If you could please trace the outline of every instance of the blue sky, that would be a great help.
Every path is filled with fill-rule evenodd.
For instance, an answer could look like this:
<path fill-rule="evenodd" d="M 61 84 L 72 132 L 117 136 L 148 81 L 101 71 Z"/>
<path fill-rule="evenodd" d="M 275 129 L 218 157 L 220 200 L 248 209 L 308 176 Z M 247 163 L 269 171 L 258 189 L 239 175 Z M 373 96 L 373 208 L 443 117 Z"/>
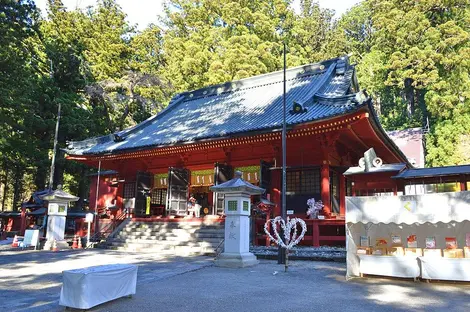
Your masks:
<path fill-rule="evenodd" d="M 143 29 L 150 23 L 157 23 L 157 16 L 163 13 L 162 6 L 163 0 L 116 0 L 128 17 L 128 21 L 132 24 L 137 24 L 139 29 Z M 321 7 L 333 9 L 335 10 L 337 16 L 339 16 L 361 0 L 319 0 Z M 97 0 L 62 0 L 63 2 L 69 9 L 73 9 L 77 7 L 84 8 L 95 4 Z M 47 0 L 35 0 L 38 7 L 45 12 Z M 300 0 L 294 0 L 293 7 L 297 10 L 299 6 Z"/>

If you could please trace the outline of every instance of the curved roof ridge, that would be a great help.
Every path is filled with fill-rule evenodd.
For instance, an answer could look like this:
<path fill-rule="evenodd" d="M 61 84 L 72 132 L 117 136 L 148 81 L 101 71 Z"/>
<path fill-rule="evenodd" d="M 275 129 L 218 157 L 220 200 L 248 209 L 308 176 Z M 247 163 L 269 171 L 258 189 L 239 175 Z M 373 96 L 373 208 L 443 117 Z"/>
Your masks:
<path fill-rule="evenodd" d="M 193 99 L 208 96 L 214 94 L 218 95 L 225 92 L 229 92 L 268 85 L 273 83 L 282 82 L 283 80 L 283 70 L 279 70 L 277 71 L 258 75 L 241 79 L 203 87 L 198 89 L 181 93 L 183 95 Z M 349 66 L 349 59 L 347 55 L 319 62 L 288 68 L 286 70 L 286 81 L 287 81 L 311 75 L 320 74 L 327 70 L 327 68 L 336 63 L 343 62 L 345 67 Z"/>
<path fill-rule="evenodd" d="M 136 126 L 104 136 L 77 142 L 70 142 L 66 152 L 71 155 L 105 154 L 185 142 L 190 142 L 204 138 L 211 138 L 276 128 L 281 124 L 282 102 L 282 91 L 283 71 L 265 74 L 232 82 L 211 86 L 188 92 L 183 92 L 174 96 L 166 108 Z M 327 100 L 329 105 L 313 105 L 308 112 L 287 116 L 287 123 L 291 125 L 318 120 L 351 112 L 363 106 L 363 100 L 358 101 L 344 94 L 350 93 L 350 79 L 346 76 L 350 69 L 349 60 L 347 56 L 288 69 L 285 80 L 289 81 L 287 91 L 287 100 L 288 104 L 314 97 L 319 90 L 328 90 L 337 94 L 338 101 Z M 334 84 L 322 88 L 326 84 Z M 335 76 L 340 78 L 333 80 Z"/>

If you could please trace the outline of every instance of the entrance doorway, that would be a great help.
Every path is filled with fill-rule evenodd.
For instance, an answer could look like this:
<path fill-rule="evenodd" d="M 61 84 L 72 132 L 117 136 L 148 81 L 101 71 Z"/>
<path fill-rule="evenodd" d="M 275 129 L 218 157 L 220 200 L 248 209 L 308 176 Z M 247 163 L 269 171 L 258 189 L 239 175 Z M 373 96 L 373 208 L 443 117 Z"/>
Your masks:
<path fill-rule="evenodd" d="M 190 193 L 192 197 L 196 200 L 195 204 L 200 205 L 200 211 L 199 216 L 204 216 L 212 213 L 212 198 L 213 196 L 211 191 L 209 190 L 209 186 L 191 186 L 190 189 Z"/>

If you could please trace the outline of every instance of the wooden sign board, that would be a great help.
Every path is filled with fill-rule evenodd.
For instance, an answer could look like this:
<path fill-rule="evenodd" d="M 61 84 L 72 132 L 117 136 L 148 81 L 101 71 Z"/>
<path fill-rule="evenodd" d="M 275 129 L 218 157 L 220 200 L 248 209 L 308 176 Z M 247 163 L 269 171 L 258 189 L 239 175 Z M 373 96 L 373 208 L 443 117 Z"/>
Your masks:
<path fill-rule="evenodd" d="M 26 230 L 25 233 L 24 237 L 23 244 L 24 247 L 28 247 L 32 246 L 37 247 L 39 240 L 39 230 Z"/>
<path fill-rule="evenodd" d="M 87 213 L 85 216 L 85 221 L 86 223 L 90 223 L 93 222 L 94 215 L 92 214 L 94 213 Z"/>

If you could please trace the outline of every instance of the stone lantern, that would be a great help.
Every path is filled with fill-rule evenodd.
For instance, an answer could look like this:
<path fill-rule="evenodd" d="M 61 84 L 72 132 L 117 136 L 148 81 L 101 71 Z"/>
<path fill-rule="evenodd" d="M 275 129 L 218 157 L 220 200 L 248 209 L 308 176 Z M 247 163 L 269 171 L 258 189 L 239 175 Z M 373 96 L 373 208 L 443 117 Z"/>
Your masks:
<path fill-rule="evenodd" d="M 50 249 L 50 245 L 53 240 L 56 240 L 58 249 L 68 249 L 69 247 L 65 240 L 64 240 L 67 211 L 70 203 L 77 201 L 79 197 L 74 196 L 63 191 L 62 190 L 60 185 L 57 190 L 50 191 L 46 194 L 41 196 L 42 200 L 48 201 L 48 212 L 46 237 L 47 241 L 44 249 Z"/>
<path fill-rule="evenodd" d="M 224 207 L 226 217 L 225 222 L 225 230 L 224 251 L 215 262 L 216 265 L 222 267 L 232 267 L 237 268 L 255 265 L 259 263 L 255 255 L 249 252 L 250 214 L 250 196 L 263 194 L 265 189 L 258 187 L 247 182 L 242 179 L 242 173 L 238 170 L 233 179 L 221 184 L 209 188 L 214 192 L 225 194 Z"/>

